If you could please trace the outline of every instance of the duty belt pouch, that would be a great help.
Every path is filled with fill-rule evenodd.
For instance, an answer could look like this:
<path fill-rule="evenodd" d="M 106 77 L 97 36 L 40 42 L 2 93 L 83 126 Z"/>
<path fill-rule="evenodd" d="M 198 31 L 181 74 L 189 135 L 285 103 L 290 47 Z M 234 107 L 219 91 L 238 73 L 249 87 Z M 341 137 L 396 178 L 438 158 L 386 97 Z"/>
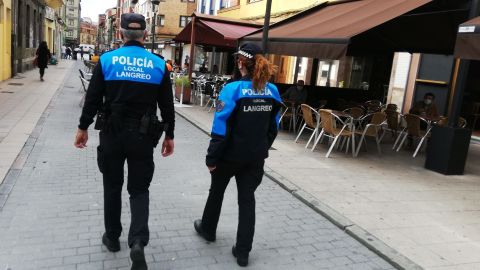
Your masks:
<path fill-rule="evenodd" d="M 98 112 L 97 116 L 96 117 L 96 121 L 94 127 L 95 130 L 103 130 L 105 128 L 106 120 L 106 116 L 104 112 Z"/>
<path fill-rule="evenodd" d="M 98 147 L 97 145 L 97 164 L 100 172 L 103 173 L 104 171 L 104 153 L 102 148 L 100 144 Z"/>
<path fill-rule="evenodd" d="M 168 125 L 164 123 L 160 122 L 156 116 L 155 116 L 151 118 L 151 119 L 149 127 L 149 133 L 152 138 L 154 146 L 155 147 L 157 146 L 164 131 Z"/>

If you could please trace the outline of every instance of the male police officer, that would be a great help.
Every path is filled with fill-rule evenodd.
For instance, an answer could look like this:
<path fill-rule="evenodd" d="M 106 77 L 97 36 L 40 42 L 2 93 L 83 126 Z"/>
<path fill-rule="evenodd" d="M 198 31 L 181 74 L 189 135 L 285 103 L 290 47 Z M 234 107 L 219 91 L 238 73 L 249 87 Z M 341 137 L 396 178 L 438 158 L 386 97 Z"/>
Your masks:
<path fill-rule="evenodd" d="M 125 159 L 128 164 L 128 180 L 127 189 L 130 195 L 131 221 L 128 237 L 128 244 L 131 249 L 132 269 L 147 269 L 143 249 L 147 245 L 149 238 L 148 220 L 149 212 L 149 187 L 154 171 L 153 150 L 161 136 L 163 125 L 156 119 L 157 104 L 166 128 L 166 135 L 162 147 L 162 154 L 165 158 L 173 153 L 174 145 L 174 111 L 172 90 L 168 71 L 164 60 L 144 49 L 143 42 L 147 35 L 145 18 L 140 14 L 128 13 L 121 16 L 121 34 L 126 46 L 111 52 L 103 54 L 96 67 L 88 89 L 75 142 L 75 147 L 84 148 L 88 139 L 87 129 L 98 111 L 96 128 L 101 129 L 98 151 L 98 165 L 103 174 L 104 196 L 104 218 L 106 231 L 102 238 L 103 243 L 110 252 L 120 251 L 119 239 L 122 229 L 120 218 L 121 214 L 121 194 L 123 182 Z"/>

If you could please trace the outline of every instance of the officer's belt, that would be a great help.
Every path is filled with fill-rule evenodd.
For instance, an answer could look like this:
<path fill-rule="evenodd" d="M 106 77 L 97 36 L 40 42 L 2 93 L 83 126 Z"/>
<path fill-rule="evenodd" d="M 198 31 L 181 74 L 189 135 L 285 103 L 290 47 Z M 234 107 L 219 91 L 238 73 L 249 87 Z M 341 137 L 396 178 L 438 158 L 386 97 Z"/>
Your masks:
<path fill-rule="evenodd" d="M 138 119 L 130 118 L 126 118 L 123 120 L 123 124 L 125 128 L 139 128 L 141 123 L 142 122 Z"/>

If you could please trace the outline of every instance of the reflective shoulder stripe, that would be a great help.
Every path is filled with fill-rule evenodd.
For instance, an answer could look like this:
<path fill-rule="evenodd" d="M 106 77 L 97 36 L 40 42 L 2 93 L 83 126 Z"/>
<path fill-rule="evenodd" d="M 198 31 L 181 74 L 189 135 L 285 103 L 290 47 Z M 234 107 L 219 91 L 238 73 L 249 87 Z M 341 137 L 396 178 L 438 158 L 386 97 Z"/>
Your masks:
<path fill-rule="evenodd" d="M 105 81 L 129 81 L 153 84 L 161 84 L 165 73 L 165 61 L 159 57 L 147 51 L 143 48 L 136 46 L 126 46 L 105 54 L 101 58 L 102 70 L 104 75 Z"/>

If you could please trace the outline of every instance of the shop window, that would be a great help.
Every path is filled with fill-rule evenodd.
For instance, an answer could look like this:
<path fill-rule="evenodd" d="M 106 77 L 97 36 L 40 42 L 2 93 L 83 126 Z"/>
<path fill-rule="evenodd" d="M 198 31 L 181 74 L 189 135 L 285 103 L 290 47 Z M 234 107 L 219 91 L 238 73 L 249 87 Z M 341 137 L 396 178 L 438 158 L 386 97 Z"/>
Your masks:
<path fill-rule="evenodd" d="M 318 72 L 316 81 L 316 85 L 319 86 L 334 87 L 338 87 L 340 86 L 338 80 L 338 68 L 339 70 L 340 61 L 338 60 L 321 60 L 320 62 L 319 60 Z"/>

